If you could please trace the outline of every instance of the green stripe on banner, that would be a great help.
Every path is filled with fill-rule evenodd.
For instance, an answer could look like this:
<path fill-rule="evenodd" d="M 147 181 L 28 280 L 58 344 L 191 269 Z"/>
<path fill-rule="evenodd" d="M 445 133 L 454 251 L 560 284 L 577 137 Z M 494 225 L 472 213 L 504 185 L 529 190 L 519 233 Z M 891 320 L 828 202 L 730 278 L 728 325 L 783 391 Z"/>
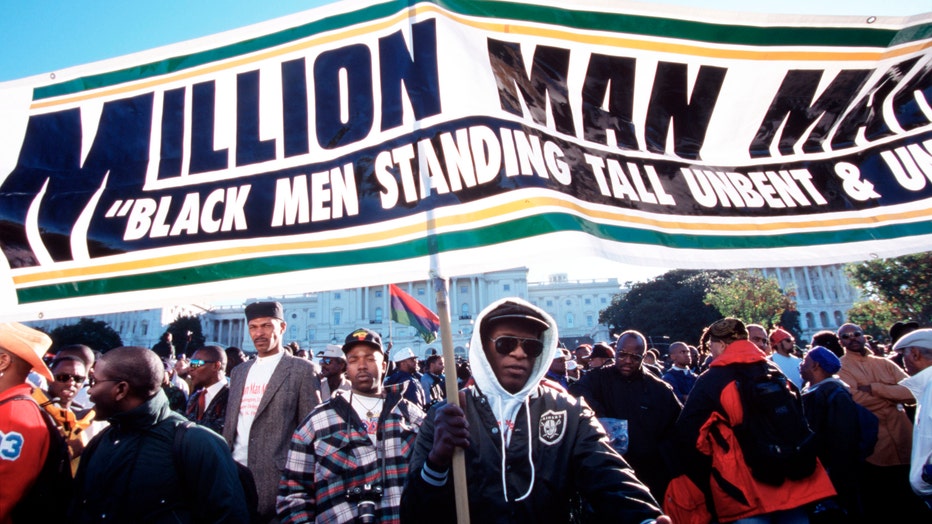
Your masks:
<path fill-rule="evenodd" d="M 884 48 L 932 37 L 932 24 L 922 24 L 898 30 L 867 27 L 794 27 L 788 26 L 766 27 L 709 23 L 657 17 L 607 13 L 595 11 L 573 11 L 546 6 L 527 4 L 472 1 L 439 0 L 432 3 L 463 15 L 493 17 L 588 30 L 635 34 L 653 37 L 685 39 L 713 43 L 762 46 L 807 46 Z M 35 88 L 33 95 L 35 101 L 161 76 L 260 51 L 326 32 L 389 17 L 417 4 L 409 1 L 391 1 L 350 12 L 335 15 L 292 28 L 209 50 L 100 74 L 86 76 L 68 81 Z"/>
<path fill-rule="evenodd" d="M 932 221 L 889 225 L 863 229 L 768 235 L 759 233 L 737 236 L 706 236 L 690 234 L 672 234 L 623 226 L 603 225 L 566 214 L 550 213 L 525 218 L 467 231 L 447 233 L 391 246 L 327 253 L 283 255 L 236 261 L 212 263 L 202 266 L 162 271 L 150 274 L 110 277 L 17 289 L 17 297 L 21 304 L 53 300 L 199 284 L 320 268 L 336 268 L 362 263 L 396 262 L 428 255 L 489 246 L 509 241 L 525 239 L 556 232 L 583 232 L 600 239 L 633 244 L 707 250 L 744 249 L 760 249 L 840 244 L 863 241 L 892 239 L 932 233 Z"/>

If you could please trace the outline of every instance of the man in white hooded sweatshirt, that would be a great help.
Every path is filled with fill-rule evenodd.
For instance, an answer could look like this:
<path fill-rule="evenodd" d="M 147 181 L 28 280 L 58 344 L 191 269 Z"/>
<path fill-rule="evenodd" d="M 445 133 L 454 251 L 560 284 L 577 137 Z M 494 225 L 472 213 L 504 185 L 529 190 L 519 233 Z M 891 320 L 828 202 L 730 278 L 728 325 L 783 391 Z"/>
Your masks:
<path fill-rule="evenodd" d="M 472 336 L 469 355 L 475 384 L 459 392 L 462 408 L 442 403 L 432 407 L 420 430 L 410 464 L 408 480 L 402 499 L 401 522 L 454 522 L 453 482 L 448 474 L 455 447 L 465 448 L 467 486 L 471 521 L 484 523 L 567 523 L 571 513 L 585 507 L 587 522 L 643 523 L 648 522 L 671 523 L 668 517 L 662 516 L 658 504 L 621 456 L 611 448 L 606 434 L 585 402 L 541 383 L 557 349 L 558 336 L 556 323 L 547 313 L 518 298 L 506 298 L 489 305 L 477 318 L 478 328 Z M 577 494 L 583 503 L 574 503 Z"/>

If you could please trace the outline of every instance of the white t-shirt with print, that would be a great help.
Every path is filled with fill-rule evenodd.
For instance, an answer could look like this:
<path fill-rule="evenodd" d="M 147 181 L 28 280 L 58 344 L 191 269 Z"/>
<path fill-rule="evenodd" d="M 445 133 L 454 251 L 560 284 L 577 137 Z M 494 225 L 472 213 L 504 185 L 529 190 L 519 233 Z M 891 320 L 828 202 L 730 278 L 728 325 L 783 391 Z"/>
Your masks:
<path fill-rule="evenodd" d="M 251 427 L 261 401 L 274 370 L 283 357 L 283 351 L 267 357 L 259 357 L 251 367 L 246 379 L 239 411 L 232 453 L 235 460 L 244 465 L 248 465 L 248 446 Z"/>

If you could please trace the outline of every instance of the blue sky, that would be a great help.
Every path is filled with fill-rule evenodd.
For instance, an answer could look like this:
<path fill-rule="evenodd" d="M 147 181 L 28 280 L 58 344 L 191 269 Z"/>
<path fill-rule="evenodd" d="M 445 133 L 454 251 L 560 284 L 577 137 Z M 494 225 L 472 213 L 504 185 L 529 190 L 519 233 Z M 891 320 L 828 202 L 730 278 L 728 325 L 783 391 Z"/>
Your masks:
<path fill-rule="evenodd" d="M 262 2 L 251 0 L 163 0 L 156 2 L 97 0 L 5 0 L 4 15 L 0 20 L 0 81 L 16 79 L 166 45 L 245 26 L 291 14 L 333 2 L 329 0 L 273 0 Z M 663 2 L 648 2 L 672 5 L 684 5 L 733 11 L 752 10 L 757 12 L 846 15 L 904 16 L 932 11 L 929 0 L 766 0 L 755 2 L 744 0 L 670 0 Z"/>

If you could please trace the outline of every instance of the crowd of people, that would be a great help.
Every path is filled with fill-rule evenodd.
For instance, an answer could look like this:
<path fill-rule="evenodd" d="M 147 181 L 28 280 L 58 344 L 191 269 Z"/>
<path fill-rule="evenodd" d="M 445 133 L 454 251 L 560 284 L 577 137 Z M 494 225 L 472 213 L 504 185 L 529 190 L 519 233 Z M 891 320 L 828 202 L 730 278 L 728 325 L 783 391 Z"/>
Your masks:
<path fill-rule="evenodd" d="M 866 338 L 861 327 L 850 323 L 818 334 L 805 346 L 789 331 L 723 318 L 697 334 L 698 345 L 679 341 L 657 350 L 638 331 L 624 331 L 615 339 L 566 349 L 560 342 L 557 324 L 545 311 L 519 298 L 506 298 L 488 305 L 477 317 L 467 359 L 456 361 L 458 398 L 447 400 L 444 360 L 435 353 L 422 360 L 409 348 L 394 348 L 373 330 L 359 328 L 313 355 L 283 340 L 287 325 L 280 302 L 249 303 L 244 312 L 257 357 L 248 359 L 239 348 L 212 346 L 176 350 L 168 336 L 153 348 L 120 347 L 102 354 L 85 345 L 65 346 L 48 355 L 52 342 L 47 335 L 19 323 L 0 323 L 0 524 L 41 521 L 39 513 L 79 522 L 228 522 L 232 523 L 371 522 L 456 522 L 456 489 L 466 494 L 470 518 L 477 522 L 767 523 L 921 521 L 932 515 L 932 331 L 906 321 L 891 327 L 888 347 Z M 456 485 L 451 469 L 459 449 L 465 464 L 465 485 Z"/>

